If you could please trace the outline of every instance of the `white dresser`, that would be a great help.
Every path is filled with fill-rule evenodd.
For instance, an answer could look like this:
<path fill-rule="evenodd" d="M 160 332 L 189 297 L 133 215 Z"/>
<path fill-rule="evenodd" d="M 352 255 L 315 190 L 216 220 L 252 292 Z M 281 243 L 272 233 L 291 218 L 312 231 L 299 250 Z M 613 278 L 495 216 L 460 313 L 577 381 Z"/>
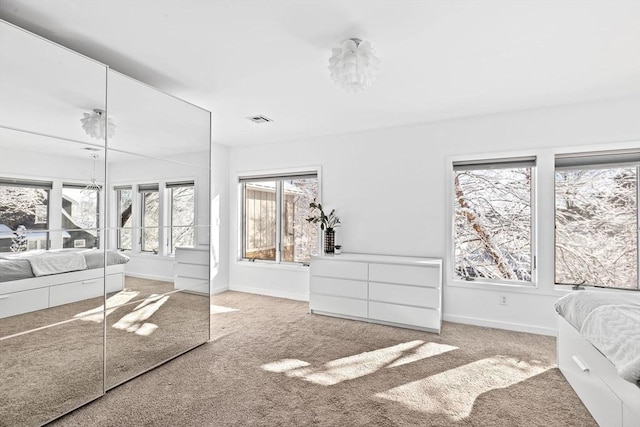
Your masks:
<path fill-rule="evenodd" d="M 210 261 L 210 254 L 208 246 L 198 246 L 194 247 L 176 247 L 175 251 L 174 282 L 174 289 L 179 289 L 184 291 L 193 292 L 201 294 L 209 294 L 209 287 L 210 273 L 209 269 Z"/>
<path fill-rule="evenodd" d="M 313 313 L 405 327 L 440 333 L 442 318 L 442 260 L 433 258 L 425 258 L 359 254 L 343 254 L 330 256 L 313 256 L 310 265 L 310 294 L 309 298 L 310 310 Z"/>

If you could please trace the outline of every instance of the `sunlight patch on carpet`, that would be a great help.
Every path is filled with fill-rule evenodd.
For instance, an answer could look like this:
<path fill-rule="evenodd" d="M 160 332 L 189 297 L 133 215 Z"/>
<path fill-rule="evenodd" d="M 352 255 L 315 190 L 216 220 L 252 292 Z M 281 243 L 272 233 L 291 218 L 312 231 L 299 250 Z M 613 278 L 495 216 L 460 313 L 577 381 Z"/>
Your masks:
<path fill-rule="evenodd" d="M 142 324 L 150 317 L 169 299 L 168 295 L 163 296 L 159 295 L 150 295 L 147 299 L 137 306 L 134 310 L 123 317 L 111 327 L 129 332 L 136 332 L 145 325 Z M 157 329 L 157 325 L 153 325 L 155 328 L 146 327 L 141 335 L 145 334 L 148 335 Z"/>
<path fill-rule="evenodd" d="M 506 388 L 543 372 L 553 367 L 537 361 L 525 361 L 505 356 L 495 356 L 467 364 L 429 377 L 393 388 L 385 392 L 377 393 L 375 397 L 397 402 L 412 410 L 435 414 L 444 414 L 454 421 L 460 421 L 470 415 L 475 401 L 480 395 L 495 389 Z"/>
<path fill-rule="evenodd" d="M 263 369 L 270 372 L 285 373 L 300 368 L 309 366 L 310 364 L 306 362 L 296 359 L 283 359 L 283 360 L 263 365 L 262 368 Z"/>
<path fill-rule="evenodd" d="M 105 315 L 107 316 L 113 312 L 117 307 L 122 305 L 135 298 L 140 293 L 136 291 L 121 291 L 110 297 L 106 301 L 106 305 L 107 309 Z M 73 317 L 80 318 L 84 321 L 91 321 L 97 323 L 103 322 L 103 312 L 104 306 L 102 305 L 94 309 L 79 313 Z"/>
<path fill-rule="evenodd" d="M 239 311 L 239 309 L 236 309 L 228 307 L 220 306 L 212 304 L 211 303 L 210 310 L 210 314 L 218 314 L 230 312 Z"/>
<path fill-rule="evenodd" d="M 384 368 L 391 368 L 414 362 L 457 349 L 457 347 L 430 342 L 426 343 L 421 339 L 397 345 L 331 361 L 320 367 L 312 367 L 306 362 L 295 359 L 287 359 L 263 365 L 262 369 L 272 372 L 283 373 L 289 377 L 302 379 L 315 384 L 329 386 L 375 373 L 377 371 Z"/>

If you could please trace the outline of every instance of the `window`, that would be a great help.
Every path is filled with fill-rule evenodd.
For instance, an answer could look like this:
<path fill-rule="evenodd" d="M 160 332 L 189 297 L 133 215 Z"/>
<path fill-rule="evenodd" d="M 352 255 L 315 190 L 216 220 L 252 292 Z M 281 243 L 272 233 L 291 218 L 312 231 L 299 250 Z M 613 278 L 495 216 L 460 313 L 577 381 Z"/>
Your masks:
<path fill-rule="evenodd" d="M 560 284 L 584 285 L 638 290 L 638 181 L 640 162 L 640 151 L 561 155 L 556 157 L 555 186 L 555 283 Z"/>
<path fill-rule="evenodd" d="M 99 247 L 99 235 L 98 231 L 99 223 L 99 192 L 95 190 L 86 190 L 85 185 L 64 183 L 62 190 L 62 229 L 66 231 L 63 236 L 63 248 L 70 248 L 77 247 L 86 248 Z"/>
<path fill-rule="evenodd" d="M 317 172 L 292 175 L 280 176 L 249 177 L 240 179 L 242 195 L 242 259 L 273 261 L 273 262 L 308 263 L 312 254 L 317 252 L 318 244 L 318 233 L 316 225 L 308 223 L 305 219 L 311 214 L 309 204 L 318 197 L 318 185 Z"/>
<path fill-rule="evenodd" d="M 142 252 L 152 252 L 157 254 L 159 250 L 159 212 L 160 204 L 158 184 L 152 184 L 150 185 L 140 185 L 139 190 L 141 202 L 141 235 L 140 243 Z"/>
<path fill-rule="evenodd" d="M 132 211 L 133 193 L 131 187 L 116 187 L 116 202 L 118 211 L 117 214 L 117 226 L 118 230 L 117 239 L 117 248 L 120 250 L 132 250 Z"/>
<path fill-rule="evenodd" d="M 48 249 L 50 244 L 49 235 L 49 214 L 48 210 L 50 191 L 52 187 L 52 182 L 31 181 L 0 178 L 0 252 L 19 252 L 36 249 Z"/>
<path fill-rule="evenodd" d="M 535 157 L 465 162 L 453 162 L 454 174 L 454 249 L 453 278 L 470 281 L 477 280 L 510 283 L 531 283 L 535 266 L 533 234 L 533 174 L 536 162 Z"/>
<path fill-rule="evenodd" d="M 195 216 L 195 201 L 194 184 L 192 180 L 191 182 L 169 183 L 165 184 L 170 194 L 170 228 L 171 232 L 170 241 L 170 253 L 175 253 L 175 246 L 193 247 L 195 236 L 194 230 Z"/>

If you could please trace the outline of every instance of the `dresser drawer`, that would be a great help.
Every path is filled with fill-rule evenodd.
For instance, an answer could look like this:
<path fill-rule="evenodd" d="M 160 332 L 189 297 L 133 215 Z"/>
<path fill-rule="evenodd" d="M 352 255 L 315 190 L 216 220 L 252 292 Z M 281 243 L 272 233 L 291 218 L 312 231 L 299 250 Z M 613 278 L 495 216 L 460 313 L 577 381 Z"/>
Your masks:
<path fill-rule="evenodd" d="M 0 318 L 7 317 L 29 312 L 48 308 L 49 300 L 49 287 L 34 289 L 25 291 L 5 294 L 0 294 Z"/>
<path fill-rule="evenodd" d="M 311 276 L 333 277 L 342 279 L 363 280 L 367 280 L 368 276 L 368 264 L 363 262 L 334 261 L 330 260 L 315 260 L 311 263 L 310 272 Z"/>
<path fill-rule="evenodd" d="M 436 288 L 409 286 L 383 283 L 369 282 L 369 300 L 380 302 L 403 304 L 428 308 L 440 308 L 440 290 Z"/>
<path fill-rule="evenodd" d="M 409 325 L 436 330 L 440 330 L 440 310 L 421 308 L 369 301 L 369 317 L 372 319 L 400 324 Z"/>
<path fill-rule="evenodd" d="M 209 294 L 209 281 L 206 279 L 201 279 L 189 278 L 177 276 L 174 281 L 174 289 L 182 290 L 204 294 Z"/>
<path fill-rule="evenodd" d="M 203 250 L 187 248 L 183 248 L 177 247 L 175 253 L 175 261 L 181 263 L 198 264 L 205 265 L 209 265 L 209 250 Z"/>
<path fill-rule="evenodd" d="M 174 267 L 174 274 L 177 276 L 195 278 L 200 279 L 204 279 L 208 280 L 209 276 L 209 266 L 207 265 L 188 264 L 180 263 L 176 263 Z"/>
<path fill-rule="evenodd" d="M 436 267 L 426 266 L 425 267 L 417 266 L 385 264 L 372 264 L 369 265 L 369 280 L 375 282 L 403 284 L 420 286 L 439 287 L 440 283 L 440 269 Z"/>
<path fill-rule="evenodd" d="M 310 309 L 314 311 L 319 311 L 329 313 L 366 318 L 367 316 L 367 301 L 363 300 L 321 295 L 314 295 L 310 300 Z"/>
<path fill-rule="evenodd" d="M 52 286 L 50 288 L 50 295 L 49 304 L 51 307 L 79 301 L 97 297 L 102 297 L 104 294 L 104 281 L 103 277 L 98 277 L 81 281 Z"/>
<path fill-rule="evenodd" d="M 367 297 L 367 282 L 363 281 L 349 280 L 333 278 L 319 277 L 312 276 L 310 280 L 310 292 L 313 294 L 319 294 L 366 299 Z"/>

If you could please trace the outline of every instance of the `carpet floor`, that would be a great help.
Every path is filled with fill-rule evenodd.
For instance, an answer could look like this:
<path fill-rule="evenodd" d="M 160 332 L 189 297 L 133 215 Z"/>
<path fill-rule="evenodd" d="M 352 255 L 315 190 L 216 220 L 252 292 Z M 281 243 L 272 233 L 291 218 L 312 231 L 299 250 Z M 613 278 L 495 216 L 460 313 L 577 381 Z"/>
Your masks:
<path fill-rule="evenodd" d="M 103 397 L 53 422 L 53 426 L 418 426 L 597 426 L 562 375 L 555 366 L 555 338 L 444 322 L 442 335 L 309 314 L 307 303 L 235 292 L 226 292 L 212 298 L 212 341 L 110 391 Z"/>
<path fill-rule="evenodd" d="M 104 352 L 103 334 L 105 329 L 102 311 L 103 298 L 94 298 L 1 319 L 0 321 L 0 369 L 0 427 L 29 426 L 39 425 L 57 415 L 72 409 L 103 392 Z M 174 291 L 173 283 L 127 277 L 124 291 L 109 296 L 107 324 L 106 387 L 110 388 L 206 340 L 208 336 L 209 310 L 209 297 Z"/>

